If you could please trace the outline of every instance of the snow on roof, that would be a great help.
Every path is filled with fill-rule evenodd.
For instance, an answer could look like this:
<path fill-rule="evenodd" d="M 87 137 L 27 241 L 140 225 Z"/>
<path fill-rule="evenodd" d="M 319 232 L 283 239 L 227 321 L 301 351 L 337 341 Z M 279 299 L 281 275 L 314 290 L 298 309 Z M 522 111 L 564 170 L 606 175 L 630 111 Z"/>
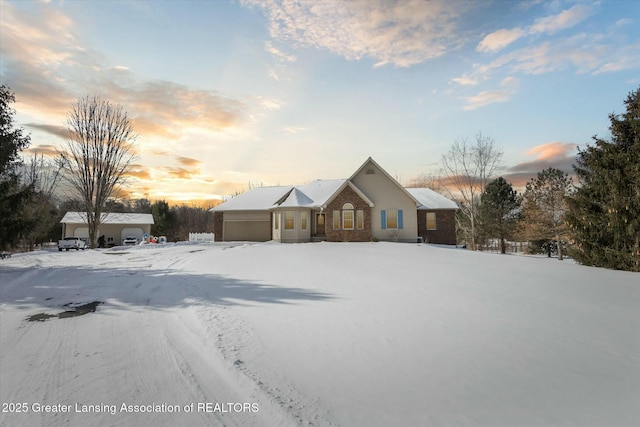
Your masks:
<path fill-rule="evenodd" d="M 320 207 L 325 203 L 346 180 L 344 179 L 334 179 L 332 180 L 314 180 L 307 184 L 300 186 L 292 186 L 258 187 L 236 196 L 225 202 L 211 209 L 210 211 L 252 211 L 267 210 L 277 207 Z"/>
<path fill-rule="evenodd" d="M 313 200 L 313 205 L 317 207 L 323 206 L 343 184 L 347 180 L 343 179 L 331 179 L 327 180 L 323 179 L 319 179 L 310 182 L 302 186 L 297 187 Z"/>
<path fill-rule="evenodd" d="M 251 211 L 268 210 L 292 188 L 291 186 L 274 186 L 272 187 L 258 187 L 236 196 L 213 208 L 209 211 Z"/>
<path fill-rule="evenodd" d="M 294 187 L 287 195 L 285 199 L 281 203 L 277 204 L 277 207 L 308 207 L 313 206 L 313 200 L 300 190 Z"/>
<path fill-rule="evenodd" d="M 152 214 L 130 213 L 103 213 L 101 216 L 101 224 L 154 224 L 154 222 Z M 86 224 L 86 213 L 82 212 L 70 212 L 72 211 L 66 213 L 60 222 L 70 224 Z"/>
<path fill-rule="evenodd" d="M 428 188 L 407 188 L 407 191 L 422 205 L 417 208 L 420 209 L 458 209 L 457 204 L 453 201 Z"/>

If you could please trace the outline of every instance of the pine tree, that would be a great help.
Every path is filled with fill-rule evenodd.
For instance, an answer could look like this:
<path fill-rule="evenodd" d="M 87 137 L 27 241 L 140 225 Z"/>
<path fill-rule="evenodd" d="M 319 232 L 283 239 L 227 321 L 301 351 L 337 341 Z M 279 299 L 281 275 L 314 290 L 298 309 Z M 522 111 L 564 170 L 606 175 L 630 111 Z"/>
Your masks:
<path fill-rule="evenodd" d="M 610 114 L 611 142 L 594 136 L 594 144 L 580 151 L 574 170 L 581 184 L 569 202 L 570 211 L 567 220 L 573 233 L 575 244 L 572 254 L 577 261 L 586 265 L 633 271 L 640 271 L 640 86 L 635 92 L 631 92 L 625 101 L 626 113 L 620 115 Z"/>
<path fill-rule="evenodd" d="M 572 188 L 572 183 L 567 173 L 555 168 L 549 168 L 538 173 L 536 178 L 531 179 L 527 184 L 524 196 L 522 215 L 524 227 L 522 235 L 529 241 L 556 241 L 558 260 L 563 260 L 562 241 L 568 238 L 565 216 L 567 211 L 566 197 L 570 195 Z"/>
<path fill-rule="evenodd" d="M 15 94 L 6 86 L 1 84 L 0 89 L 0 249 L 16 243 L 21 233 L 25 232 L 30 225 L 22 214 L 23 210 L 33 194 L 33 185 L 23 185 L 20 180 L 18 167 L 22 164 L 19 155 L 30 143 L 29 135 L 23 135 L 23 129 L 14 129 L 13 117 L 16 112 L 9 105 L 15 101 Z"/>
<path fill-rule="evenodd" d="M 490 238 L 500 238 L 500 246 L 502 254 L 506 253 L 506 239 L 512 235 L 517 222 L 518 214 L 517 209 L 520 203 L 517 193 L 507 181 L 502 176 L 489 183 L 481 196 L 479 210 L 479 222 L 481 234 Z"/>

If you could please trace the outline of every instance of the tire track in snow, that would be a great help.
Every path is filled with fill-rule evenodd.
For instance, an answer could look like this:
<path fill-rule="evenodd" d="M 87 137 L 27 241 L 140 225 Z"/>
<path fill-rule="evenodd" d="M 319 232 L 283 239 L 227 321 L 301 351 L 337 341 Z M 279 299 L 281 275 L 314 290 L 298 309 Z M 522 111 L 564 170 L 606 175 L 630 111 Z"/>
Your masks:
<path fill-rule="evenodd" d="M 297 390 L 284 378 L 255 363 L 262 358 L 262 351 L 259 341 L 254 332 L 240 317 L 234 317 L 225 306 L 202 306 L 194 308 L 194 313 L 205 334 L 210 337 L 215 337 L 215 347 L 225 362 L 227 369 L 233 371 L 236 378 L 240 378 L 240 384 L 262 402 L 268 402 L 270 408 L 277 413 L 286 415 L 287 420 L 286 425 L 332 426 L 327 414 L 317 409 L 317 402 L 309 398 Z M 284 425 L 280 423 L 268 423 L 268 425 Z"/>
<path fill-rule="evenodd" d="M 218 348 L 215 341 L 202 325 L 195 312 L 192 308 L 186 308 L 175 314 L 173 320 L 167 320 L 165 325 L 172 348 L 177 353 L 185 360 L 186 364 L 183 374 L 191 380 L 196 388 L 202 391 L 204 398 L 201 402 L 222 403 L 235 403 L 250 404 L 257 403 L 259 407 L 259 412 L 235 412 L 224 414 L 220 418 L 224 425 L 233 426 L 257 426 L 272 425 L 287 426 L 296 424 L 289 414 L 260 389 L 253 381 L 236 368 L 234 364 L 226 360 Z"/>

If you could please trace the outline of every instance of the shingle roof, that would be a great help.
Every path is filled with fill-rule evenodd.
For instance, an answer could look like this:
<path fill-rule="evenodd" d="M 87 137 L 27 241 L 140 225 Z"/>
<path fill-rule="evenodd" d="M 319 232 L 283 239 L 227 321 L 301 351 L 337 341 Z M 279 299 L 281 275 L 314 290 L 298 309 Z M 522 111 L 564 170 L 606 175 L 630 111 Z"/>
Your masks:
<path fill-rule="evenodd" d="M 277 207 L 310 207 L 314 205 L 314 201 L 297 188 L 294 187 L 287 195 L 285 199 L 281 203 L 277 204 Z"/>
<path fill-rule="evenodd" d="M 258 211 L 281 207 L 308 207 L 310 208 L 322 206 L 346 180 L 344 179 L 334 179 L 332 180 L 315 180 L 301 186 L 291 186 L 261 187 L 255 188 L 232 198 L 222 204 L 211 209 L 210 211 Z"/>
<path fill-rule="evenodd" d="M 103 213 L 101 216 L 101 224 L 154 224 L 154 222 L 152 214 L 130 213 Z M 86 213 L 82 212 L 67 212 L 60 222 L 70 224 L 86 224 Z"/>
<path fill-rule="evenodd" d="M 422 205 L 417 208 L 420 209 L 458 209 L 457 204 L 453 201 L 428 188 L 407 188 L 407 191 Z"/>
<path fill-rule="evenodd" d="M 287 186 L 275 186 L 273 187 L 258 187 L 236 196 L 213 208 L 209 211 L 255 211 L 268 210 L 293 187 Z"/>

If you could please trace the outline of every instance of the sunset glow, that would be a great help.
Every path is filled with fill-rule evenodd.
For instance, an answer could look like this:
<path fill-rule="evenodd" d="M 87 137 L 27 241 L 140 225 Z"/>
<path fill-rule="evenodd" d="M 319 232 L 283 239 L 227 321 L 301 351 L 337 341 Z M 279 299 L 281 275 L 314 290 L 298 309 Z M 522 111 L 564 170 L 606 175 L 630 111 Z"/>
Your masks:
<path fill-rule="evenodd" d="M 437 173 L 441 158 L 455 140 L 471 139 L 480 131 L 506 150 L 501 174 L 518 186 L 545 167 L 554 166 L 570 172 L 578 147 L 590 143 L 593 135 L 608 137 L 608 114 L 623 111 L 622 99 L 640 84 L 640 3 L 560 0 L 553 2 L 400 1 L 294 2 L 271 0 L 151 2 L 73 2 L 0 1 L 0 76 L 16 95 L 16 124 L 31 134 L 30 152 L 53 157 L 66 139 L 66 116 L 77 97 L 98 94 L 126 108 L 137 132 L 137 159 L 129 173 L 128 197 L 211 205 L 252 185 L 297 185 L 319 178 L 345 178 L 370 155 L 404 184 L 420 175 Z"/>

